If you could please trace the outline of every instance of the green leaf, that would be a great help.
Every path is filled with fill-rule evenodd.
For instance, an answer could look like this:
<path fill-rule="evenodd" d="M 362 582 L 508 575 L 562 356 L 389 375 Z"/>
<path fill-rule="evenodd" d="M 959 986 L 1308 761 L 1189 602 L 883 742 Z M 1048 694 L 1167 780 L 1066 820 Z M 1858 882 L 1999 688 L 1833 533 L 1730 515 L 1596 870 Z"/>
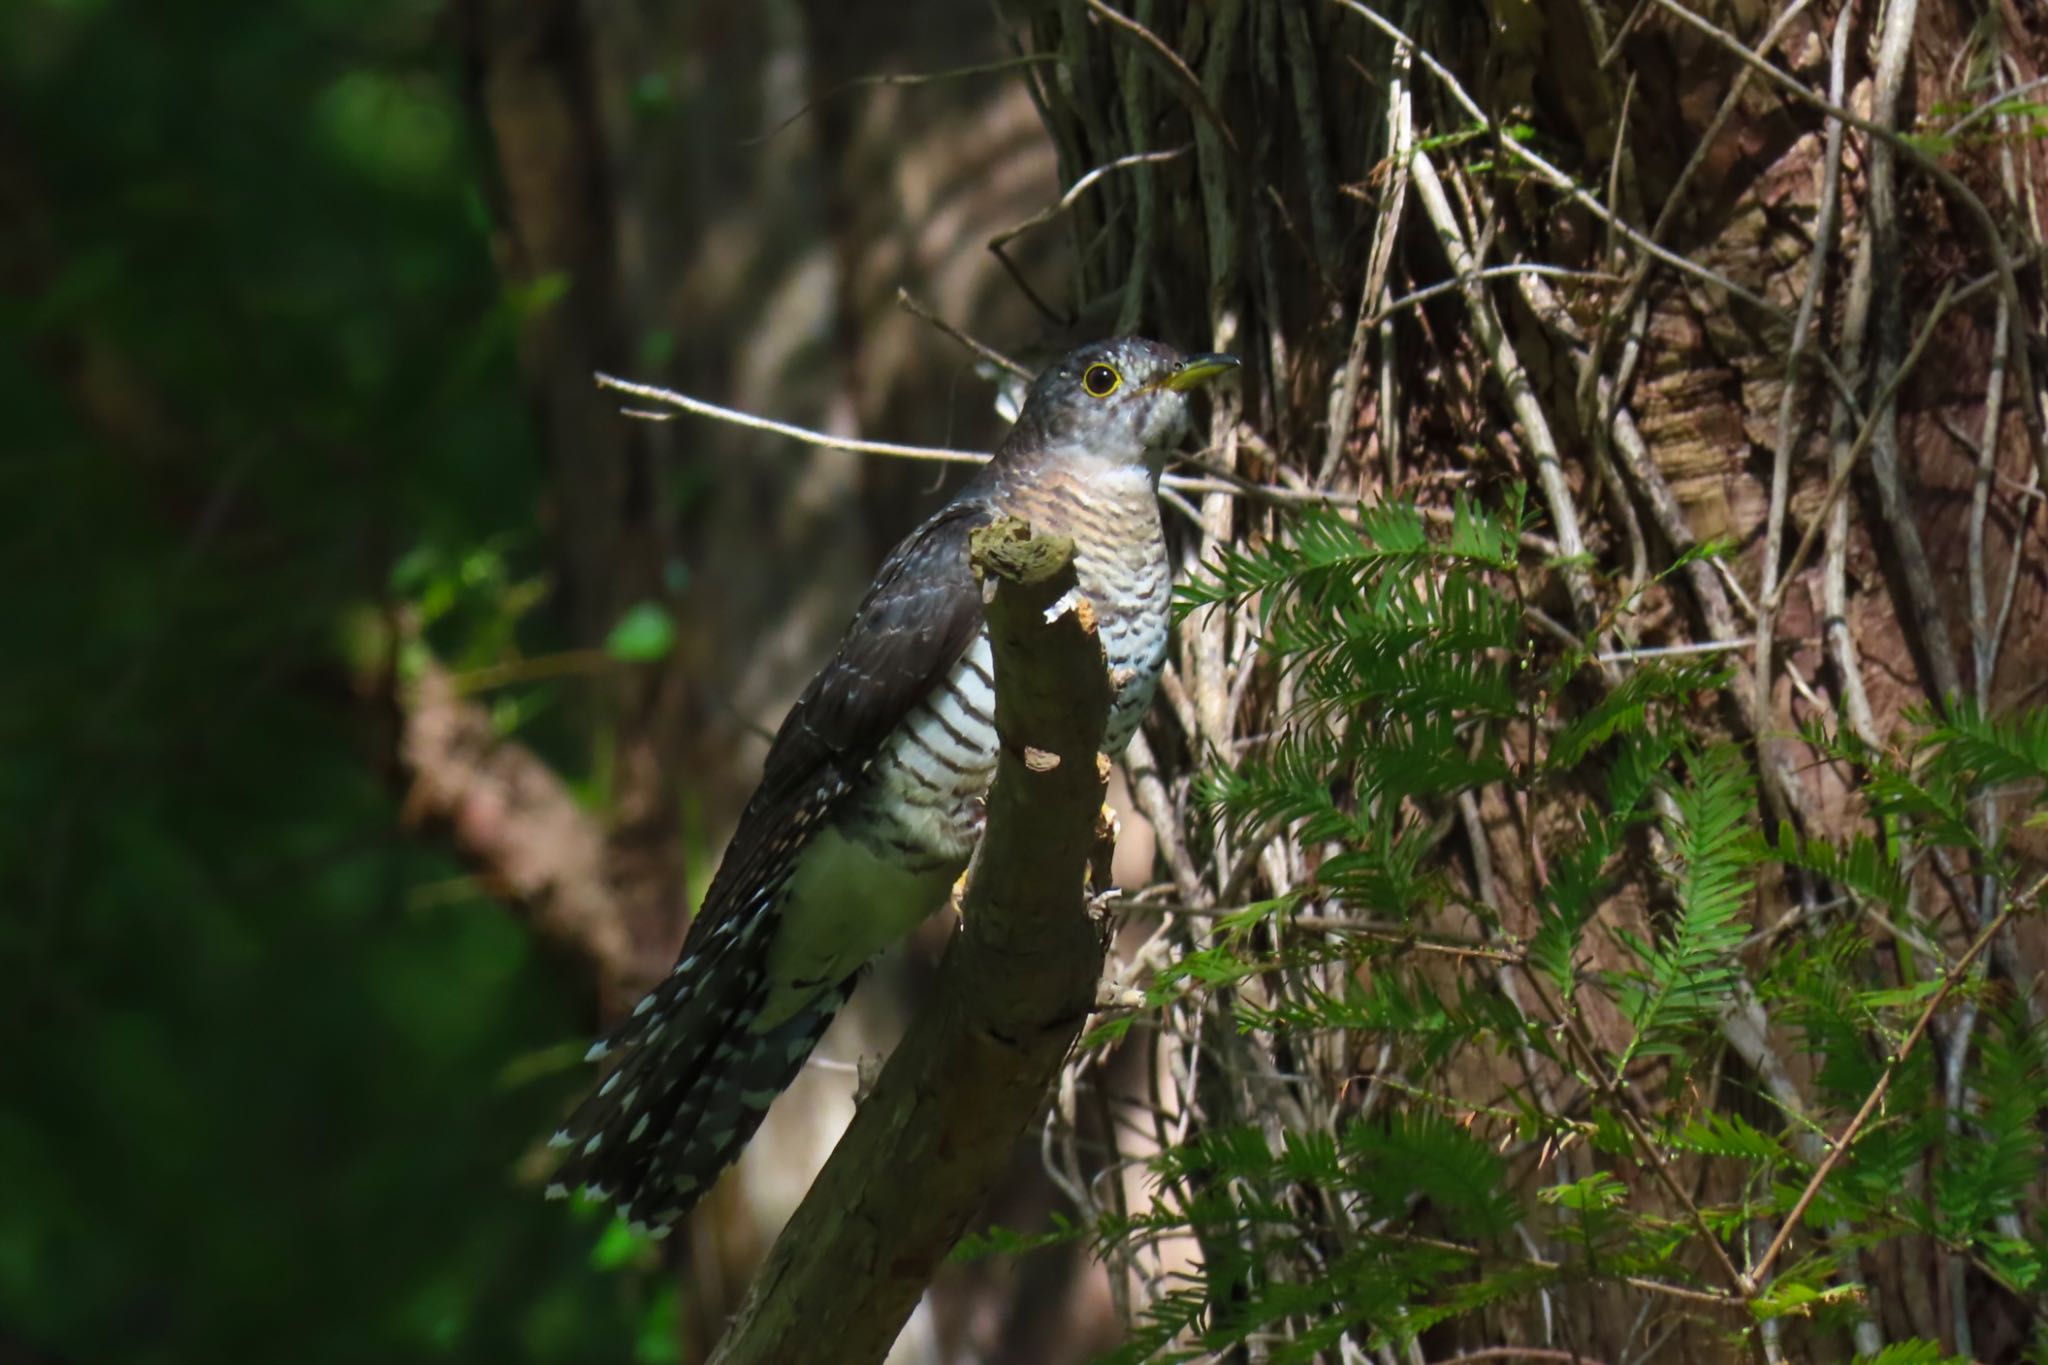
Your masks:
<path fill-rule="evenodd" d="M 1845 850 L 1820 839 L 1802 839 L 1787 826 L 1782 827 L 1775 853 L 1791 866 L 1802 867 L 1863 896 L 1892 913 L 1901 910 L 1909 904 L 1909 895 L 1904 876 L 1894 859 L 1894 848 L 1880 845 L 1866 835 L 1857 835 Z"/>
<path fill-rule="evenodd" d="M 1603 1212 L 1626 1203 L 1627 1187 L 1606 1172 L 1597 1172 L 1578 1181 L 1539 1190 L 1537 1196 L 1545 1202 L 1580 1213 Z"/>
<path fill-rule="evenodd" d="M 992 1225 L 982 1232 L 970 1231 L 964 1234 L 949 1254 L 948 1260 L 962 1264 L 1004 1255 L 1016 1256 L 1053 1246 L 1073 1243 L 1086 1237 L 1091 1230 L 1055 1209 L 1049 1216 L 1051 1227 L 1045 1231 L 1033 1233 Z"/>
<path fill-rule="evenodd" d="M 1616 850 L 1618 821 L 1601 819 L 1587 811 L 1580 818 L 1580 838 L 1562 844 L 1553 855 L 1548 882 L 1538 888 L 1538 928 L 1527 949 L 1531 965 L 1543 973 L 1560 995 L 1568 1000 L 1575 991 L 1583 936 L 1610 884 L 1606 869 Z"/>
<path fill-rule="evenodd" d="M 676 633 L 672 619 L 661 605 L 652 601 L 640 603 L 628 609 L 608 634 L 604 646 L 605 652 L 614 659 L 629 663 L 651 663 L 664 658 L 675 645 Z"/>
<path fill-rule="evenodd" d="M 1765 1320 L 1789 1316 L 1806 1316 L 1819 1308 L 1855 1301 L 1864 1293 L 1862 1286 L 1814 1284 L 1782 1275 L 1763 1289 L 1752 1302 L 1752 1311 L 1760 1318 Z"/>
<path fill-rule="evenodd" d="M 1708 1111 L 1687 1122 L 1673 1141 L 1678 1147 L 1707 1155 L 1734 1158 L 1772 1165 L 1793 1164 L 1792 1154 L 1775 1136 L 1762 1132 L 1737 1115 Z"/>
<path fill-rule="evenodd" d="M 1729 1003 L 1741 973 L 1737 955 L 1748 927 L 1742 914 L 1750 886 L 1744 872 L 1758 851 L 1749 827 L 1755 798 L 1747 767 L 1738 752 L 1722 746 L 1688 761 L 1691 781 L 1672 794 L 1677 816 L 1666 829 L 1680 867 L 1677 877 L 1678 912 L 1664 943 L 1649 946 L 1622 936 L 1639 959 L 1640 967 L 1624 976 L 1618 1001 L 1635 1032 L 1615 1066 L 1622 1073 L 1637 1055 L 1674 1054 L 1682 1034 L 1710 1023 Z"/>
<path fill-rule="evenodd" d="M 1520 1220 L 1513 1198 L 1506 1192 L 1504 1164 L 1495 1146 L 1440 1113 L 1427 1109 L 1392 1112 L 1382 1120 L 1354 1122 L 1345 1129 L 1340 1142 L 1348 1185 L 1366 1197 L 1368 1209 L 1382 1215 L 1408 1210 L 1417 1194 L 1429 1199 L 1437 1213 L 1461 1236 L 1499 1235 L 1513 1228 Z"/>
<path fill-rule="evenodd" d="M 1627 676 L 1586 711 L 1571 719 L 1553 738 L 1544 766 L 1547 771 L 1569 770 L 1581 763 L 1589 752 L 1618 733 L 1641 732 L 1653 703 L 1681 700 L 1722 687 L 1731 675 L 1726 669 L 1694 664 L 1673 667 L 1639 668 Z"/>
<path fill-rule="evenodd" d="M 2048 783 L 2048 707 L 2035 708 L 2002 718 L 1986 717 L 1970 701 L 1958 701 L 1946 724 L 1937 727 L 1929 737 L 1929 745 L 1967 772 L 1970 785 L 1992 786 L 2013 783 Z"/>

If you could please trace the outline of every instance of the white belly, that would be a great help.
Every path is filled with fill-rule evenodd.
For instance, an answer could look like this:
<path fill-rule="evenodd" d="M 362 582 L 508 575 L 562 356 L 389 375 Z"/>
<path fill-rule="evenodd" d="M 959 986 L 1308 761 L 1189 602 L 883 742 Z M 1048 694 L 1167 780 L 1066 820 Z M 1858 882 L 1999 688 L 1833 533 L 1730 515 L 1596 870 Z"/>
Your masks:
<path fill-rule="evenodd" d="M 768 1003 L 750 1023 L 754 1032 L 764 1033 L 791 1018 L 823 994 L 835 989 L 885 947 L 903 936 L 941 901 L 953 878 L 943 872 L 914 872 L 882 851 L 830 827 L 821 830 L 801 857 L 783 898 L 768 954 L 767 973 L 771 985 Z"/>

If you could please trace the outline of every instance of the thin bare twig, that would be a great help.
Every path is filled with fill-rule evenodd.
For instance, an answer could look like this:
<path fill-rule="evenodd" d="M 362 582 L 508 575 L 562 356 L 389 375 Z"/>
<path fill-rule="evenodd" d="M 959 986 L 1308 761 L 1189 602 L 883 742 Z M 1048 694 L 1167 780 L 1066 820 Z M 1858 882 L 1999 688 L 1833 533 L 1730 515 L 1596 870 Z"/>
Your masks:
<path fill-rule="evenodd" d="M 1598 656 L 1598 661 L 1603 663 L 1638 662 L 1654 659 L 1695 656 L 1734 651 L 1750 647 L 1754 642 L 1754 637 L 1739 637 L 1731 639 L 1689 643 L 1666 646 L 1633 648 Z"/>
<path fill-rule="evenodd" d="M 1849 528 L 1848 505 L 1838 498 L 1815 519 L 1825 527 L 1826 545 L 1822 574 L 1824 629 L 1840 687 L 1849 727 L 1866 743 L 1875 746 L 1881 740 L 1864 683 L 1859 648 L 1849 624 L 1847 573 Z M 1841 325 L 1843 369 L 1859 372 L 1870 303 L 1871 271 L 1867 245 L 1860 245 L 1852 271 Z M 1854 10 L 1846 9 L 1838 16 L 1830 47 L 1829 102 L 1840 105 L 1845 95 L 1847 57 Z M 1838 392 L 1832 401 L 1828 436 L 1831 470 L 1854 463 L 1850 457 L 1852 408 L 1849 397 Z M 1839 178 L 1843 122 L 1830 120 L 1825 174 Z"/>
<path fill-rule="evenodd" d="M 849 79 L 808 100 L 793 112 L 765 131 L 740 143 L 742 147 L 752 148 L 769 142 L 807 115 L 834 98 L 857 89 L 872 88 L 913 88 L 958 79 L 1001 74 L 1058 60 L 1053 54 L 1029 53 L 994 62 L 955 68 L 940 72 L 895 74 L 870 74 Z"/>
<path fill-rule="evenodd" d="M 1324 458 L 1316 477 L 1317 486 L 1326 486 L 1335 475 L 1353 428 L 1369 333 L 1384 322 L 1390 309 L 1375 305 L 1387 292 L 1386 283 L 1405 210 L 1409 183 L 1409 160 L 1413 143 L 1412 97 L 1408 81 L 1411 52 L 1405 47 L 1397 47 L 1390 63 L 1391 86 L 1388 97 L 1388 161 L 1391 165 L 1391 188 L 1381 201 L 1356 319 L 1341 378 L 1337 405 L 1332 416 Z M 1398 433 L 1387 402 L 1379 413 L 1382 447 L 1389 450 Z M 1388 482 L 1397 480 L 1396 463 L 1389 460 Z"/>
<path fill-rule="evenodd" d="M 1000 248 L 1016 238 L 1051 221 L 1070 209 L 1085 191 L 1109 172 L 1130 167 L 1170 162 L 1186 154 L 1192 148 L 1190 143 L 1169 150 L 1135 153 L 1121 157 L 1094 167 L 1075 180 L 1058 201 L 1012 227 L 996 234 L 988 242 L 989 250 L 1000 252 Z"/>
<path fill-rule="evenodd" d="M 708 402 L 677 391 L 598 373 L 595 378 L 600 387 L 615 390 L 746 429 L 764 431 L 822 449 L 943 463 L 984 464 L 991 458 L 989 453 L 843 437 Z M 1281 504 L 1322 504 L 1349 501 L 1332 495 L 1260 484 L 1218 468 L 1210 479 L 1168 475 L 1160 480 L 1166 488 L 1186 492 L 1250 497 Z M 665 419 L 667 414 L 625 409 L 625 414 L 653 420 Z"/>
<path fill-rule="evenodd" d="M 769 432 L 819 448 L 946 463 L 975 464 L 987 463 L 987 453 L 841 437 L 701 400 L 670 389 L 634 382 L 600 372 L 595 377 L 599 386 L 747 429 Z"/>
<path fill-rule="evenodd" d="M 1790 491 L 1792 447 L 1799 430 L 1797 404 L 1802 380 L 1800 360 L 1809 343 L 1836 236 L 1844 125 L 1832 119 L 1828 124 L 1821 201 L 1807 275 L 1784 366 L 1784 380 L 1778 409 L 1759 600 L 1765 604 L 1758 616 L 1754 656 L 1755 687 L 1760 700 L 1771 697 L 1772 640 L 1775 626 L 1775 598 Z M 1851 15 L 1846 10 L 1836 18 L 1838 42 L 1849 30 Z M 1744 67 L 1740 78 L 1746 78 L 1752 68 Z"/>
<path fill-rule="evenodd" d="M 909 292 L 907 288 L 899 286 L 897 293 L 897 304 L 906 311 L 940 331 L 982 360 L 1027 381 L 1034 377 L 1032 371 L 954 325 Z"/>
<path fill-rule="evenodd" d="M 2033 900 L 2048 883 L 2048 877 L 2040 878 L 2023 894 L 2010 900 L 1976 937 L 1961 958 L 1945 970 L 1942 983 L 1921 1012 L 1899 1049 L 1888 1058 L 1884 1071 L 1853 1118 L 1836 1139 L 1786 1215 L 1775 1238 L 1743 1282 L 1744 1296 L 1753 1295 L 1765 1284 L 1770 1271 L 1823 1184 L 1852 1145 L 1889 1090 L 1898 1073 L 1926 1033 L 1934 1017 L 1960 981 L 1967 979 L 1971 966 L 2024 904 Z"/>

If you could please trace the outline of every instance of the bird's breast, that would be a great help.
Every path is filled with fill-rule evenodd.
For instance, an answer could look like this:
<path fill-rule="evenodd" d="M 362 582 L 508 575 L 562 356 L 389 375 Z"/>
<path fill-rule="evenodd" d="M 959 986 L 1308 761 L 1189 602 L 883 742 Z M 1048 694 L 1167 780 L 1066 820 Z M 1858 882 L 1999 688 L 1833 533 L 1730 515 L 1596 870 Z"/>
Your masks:
<path fill-rule="evenodd" d="M 939 685 L 917 703 L 879 749 L 847 822 L 848 834 L 917 873 L 958 876 L 979 838 L 998 751 L 991 652 L 985 632 L 980 633 Z M 1134 469 L 1097 482 L 1044 478 L 1012 492 L 1004 509 L 1027 519 L 1037 531 L 1072 537 L 1078 586 L 1093 604 L 1107 664 L 1118 685 L 1105 733 L 1104 751 L 1120 753 L 1151 703 L 1165 655 L 1170 621 L 1171 581 L 1155 492 L 1145 471 Z"/>
<path fill-rule="evenodd" d="M 896 856 L 908 866 L 954 876 L 963 868 L 982 827 L 982 801 L 993 778 L 997 752 L 991 655 L 986 635 L 981 633 L 938 685 L 914 706 L 881 747 L 869 771 L 869 783 L 853 817 L 851 832 L 865 843 Z"/>
<path fill-rule="evenodd" d="M 1104 752 L 1120 753 L 1150 705 L 1165 658 L 1170 625 L 1171 579 L 1156 490 L 1150 476 L 1140 467 L 1121 467 L 1112 470 L 1041 479 L 1013 493 L 1014 510 L 1041 532 L 1070 536 L 1075 543 L 1077 584 L 1095 607 L 1100 638 L 1112 676 L 1122 681 L 1109 715 Z"/>

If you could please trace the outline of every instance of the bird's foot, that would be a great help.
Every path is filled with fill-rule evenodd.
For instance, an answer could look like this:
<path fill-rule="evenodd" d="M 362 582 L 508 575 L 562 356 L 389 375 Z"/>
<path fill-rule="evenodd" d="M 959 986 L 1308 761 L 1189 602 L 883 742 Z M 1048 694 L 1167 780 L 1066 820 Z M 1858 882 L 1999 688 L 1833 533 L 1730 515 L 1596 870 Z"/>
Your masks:
<path fill-rule="evenodd" d="M 1102 922 L 1107 920 L 1115 903 L 1121 899 L 1123 893 L 1121 888 L 1113 887 L 1091 893 L 1086 900 L 1086 909 L 1091 920 Z"/>

